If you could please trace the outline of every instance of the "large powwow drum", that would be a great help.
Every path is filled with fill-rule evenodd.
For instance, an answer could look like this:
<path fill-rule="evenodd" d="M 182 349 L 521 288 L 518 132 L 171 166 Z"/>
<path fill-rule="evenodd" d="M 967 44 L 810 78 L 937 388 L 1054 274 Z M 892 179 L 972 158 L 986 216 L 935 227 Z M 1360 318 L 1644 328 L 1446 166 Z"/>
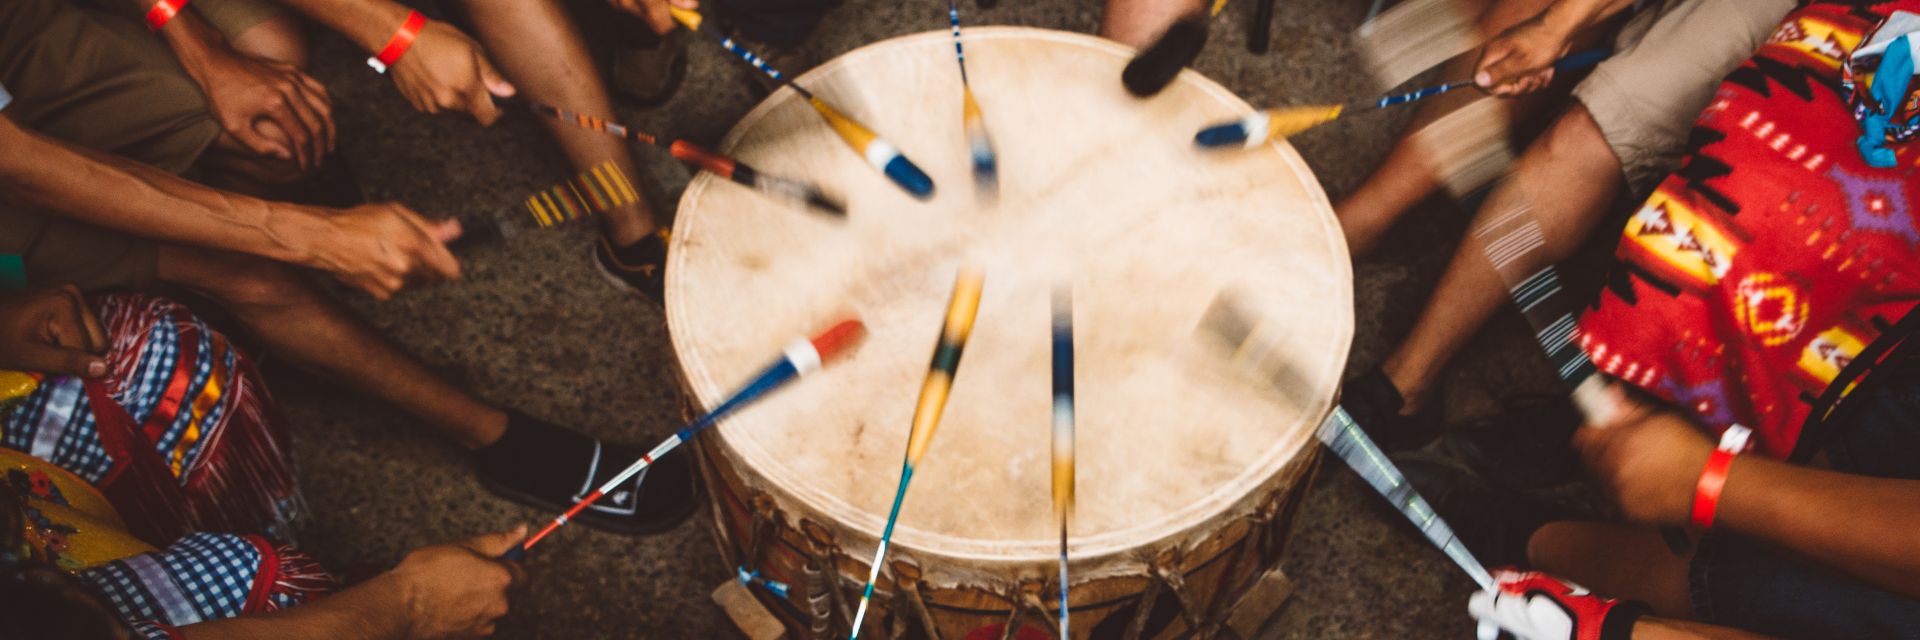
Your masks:
<path fill-rule="evenodd" d="M 960 84 L 948 33 L 925 33 L 866 46 L 812 70 L 799 81 L 894 143 L 938 182 L 934 198 L 917 201 L 866 164 L 791 90 L 781 90 L 742 119 L 722 148 L 772 174 L 808 178 L 846 195 L 851 215 L 843 221 L 786 205 L 705 174 L 687 189 L 672 239 L 667 300 L 672 337 L 687 386 L 709 408 L 792 338 L 855 313 L 872 333 L 849 357 L 741 412 L 697 443 L 723 555 L 756 580 L 751 589 L 796 637 L 845 636 L 897 485 L 911 418 L 957 269 L 967 263 L 985 268 L 985 295 L 940 429 L 917 466 L 863 637 L 1045 637 L 1053 635 L 1059 536 L 1050 496 L 1049 296 L 1057 282 L 1073 285 L 1077 343 L 1078 505 L 1071 521 L 1073 637 L 1158 637 L 1218 626 L 1278 559 L 1318 454 L 1313 429 L 1330 410 L 1353 330 L 1349 259 L 1327 200 L 1300 157 L 1283 142 L 1243 153 L 1204 154 L 1193 148 L 1192 131 L 1249 112 L 1244 101 L 1191 71 L 1149 101 L 1128 96 L 1118 78 L 1132 51 L 1093 37 L 1025 28 L 974 28 L 967 31 L 968 72 L 1000 153 L 998 198 L 976 192 L 962 129 Z M 1286 327 L 1281 346 L 1302 389 L 1281 393 L 1245 377 L 1194 335 L 1202 312 L 1222 289 Z"/>

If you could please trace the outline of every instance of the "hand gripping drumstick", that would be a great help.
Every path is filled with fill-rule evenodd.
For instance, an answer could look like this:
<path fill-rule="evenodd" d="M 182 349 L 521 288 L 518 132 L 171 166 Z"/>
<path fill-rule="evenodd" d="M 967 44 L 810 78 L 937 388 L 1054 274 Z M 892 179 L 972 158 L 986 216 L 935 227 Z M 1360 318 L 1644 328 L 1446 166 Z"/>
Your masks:
<path fill-rule="evenodd" d="M 949 19 L 952 30 L 956 55 L 963 87 L 963 124 L 971 156 L 976 185 L 983 190 L 990 191 L 997 186 L 997 160 L 995 150 L 985 124 L 982 112 L 971 89 L 963 50 L 960 19 L 956 0 L 949 0 Z"/>
<path fill-rule="evenodd" d="M 799 181 L 763 173 L 738 160 L 684 140 L 662 140 L 644 131 L 604 119 L 517 97 L 503 98 L 495 97 L 495 103 L 518 105 L 536 113 L 592 131 L 665 149 L 675 158 L 738 184 L 760 191 L 780 200 L 810 205 L 837 216 L 845 217 L 847 211 L 843 205 L 827 197 L 819 187 Z"/>
<path fill-rule="evenodd" d="M 1454 534 L 1448 525 L 1415 490 L 1400 472 L 1343 408 L 1336 405 L 1316 431 L 1316 437 L 1344 461 L 1379 494 L 1410 520 L 1435 545 L 1483 589 L 1492 589 L 1494 583 L 1488 571 Z M 1274 388 L 1284 392 L 1301 388 L 1290 365 L 1274 355 L 1277 337 L 1262 334 L 1266 327 L 1237 305 L 1230 296 L 1222 295 L 1211 304 L 1202 319 L 1201 333 L 1229 351 L 1235 364 L 1264 373 Z"/>
<path fill-rule="evenodd" d="M 1463 88 L 1475 86 L 1473 80 L 1464 80 L 1381 97 L 1376 99 L 1329 105 L 1309 105 L 1260 111 L 1237 121 L 1209 126 L 1196 134 L 1194 143 L 1203 148 L 1235 147 L 1253 148 L 1275 139 L 1282 139 L 1334 120 L 1347 113 L 1377 109 L 1415 102 Z M 1573 71 L 1595 65 L 1612 55 L 1611 49 L 1597 48 L 1569 54 L 1552 66 L 1557 71 Z"/>
<path fill-rule="evenodd" d="M 834 131 L 870 164 L 907 192 L 919 199 L 931 198 L 935 183 L 895 146 L 881 138 L 870 129 L 840 112 L 774 68 L 766 61 L 725 35 L 705 26 L 704 17 L 697 12 L 676 7 L 668 7 L 674 18 L 688 29 L 702 33 L 714 39 L 724 48 L 779 83 L 795 90 L 823 117 Z"/>
<path fill-rule="evenodd" d="M 914 414 L 905 457 L 897 488 L 850 631 L 849 640 L 857 640 L 875 587 L 906 492 L 916 465 L 924 454 L 939 424 L 966 343 L 972 330 L 980 302 L 984 276 L 973 268 L 963 268 L 958 274 L 946 316 Z"/>
<path fill-rule="evenodd" d="M 1054 292 L 1052 326 L 1052 387 L 1053 393 L 1052 438 L 1053 500 L 1060 529 L 1059 584 L 1059 638 L 1069 638 L 1068 523 L 1075 504 L 1074 431 L 1074 357 L 1072 303 L 1071 290 L 1062 286 Z"/>
<path fill-rule="evenodd" d="M 856 343 L 865 332 L 864 326 L 858 319 L 843 320 L 811 339 L 797 339 L 787 346 L 782 357 L 708 413 L 673 434 L 613 478 L 586 496 L 520 545 L 510 550 L 501 557 L 505 560 L 521 560 L 532 547 L 603 496 L 651 465 L 658 458 L 665 455 L 734 411 L 749 404 L 794 379 L 819 370 L 823 364 Z"/>

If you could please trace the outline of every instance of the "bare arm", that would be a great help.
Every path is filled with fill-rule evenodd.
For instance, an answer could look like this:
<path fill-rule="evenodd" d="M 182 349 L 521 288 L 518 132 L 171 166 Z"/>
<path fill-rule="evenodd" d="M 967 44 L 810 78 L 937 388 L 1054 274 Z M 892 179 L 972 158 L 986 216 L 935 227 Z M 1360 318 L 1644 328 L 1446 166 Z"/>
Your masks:
<path fill-rule="evenodd" d="M 263 256 L 286 262 L 311 265 L 319 258 L 315 240 L 326 234 L 327 220 L 315 207 L 270 202 L 211 189 L 139 163 L 40 136 L 0 115 L 0 147 L 9 151 L 0 155 L 0 184 L 13 202 L 35 206 L 75 220 L 144 237 Z"/>
<path fill-rule="evenodd" d="M 443 22 L 429 21 L 419 33 L 413 45 L 388 71 L 401 93 L 416 110 L 427 113 L 466 112 L 483 125 L 494 123 L 500 114 L 491 97 L 514 95 L 514 87 L 504 80 L 478 45 L 458 30 Z M 369 53 L 380 51 L 406 20 L 411 9 L 390 0 L 280 0 L 306 16 L 337 31 Z"/>
<path fill-rule="evenodd" d="M 1920 598 L 1920 540 L 1913 533 L 1920 530 L 1920 481 L 1883 479 L 1791 465 L 1755 456 L 1738 456 L 1732 464 L 1717 515 L 1719 526 L 1755 536 L 1873 585 L 1910 598 Z"/>
<path fill-rule="evenodd" d="M 442 244 L 460 235 L 458 222 L 430 223 L 405 206 L 394 203 L 364 205 L 343 211 L 266 201 L 206 187 L 139 163 L 41 136 L 22 128 L 0 113 L 0 175 L 0 198 L 100 227 L 172 243 L 251 254 L 327 271 L 343 282 L 384 300 L 415 278 L 430 280 L 458 278 L 460 266 Z"/>
<path fill-rule="evenodd" d="M 267 614 L 243 616 L 187 626 L 180 629 L 182 635 L 189 640 L 238 640 L 273 637 L 277 640 L 329 640 L 337 638 L 396 639 L 408 637 L 409 626 L 405 608 L 406 589 L 390 574 L 385 574 L 311 603 Z"/>
<path fill-rule="evenodd" d="M 1920 528 L 1920 481 L 1883 479 L 1793 465 L 1750 454 L 1734 458 L 1715 513 L 1715 530 L 1736 532 L 1768 542 L 1814 562 L 1905 597 L 1920 598 L 1920 541 L 1912 533 Z M 1574 439 L 1588 465 L 1619 502 L 1629 519 L 1668 527 L 1687 524 L 1690 519 L 1696 485 L 1714 446 L 1695 425 L 1674 413 L 1643 408 L 1628 418 L 1606 427 L 1581 429 Z"/>
<path fill-rule="evenodd" d="M 1507 96 L 1526 94 L 1546 86 L 1553 76 L 1552 65 L 1567 53 L 1576 34 L 1598 25 L 1632 5 L 1632 0 L 1560 0 L 1550 5 L 1539 14 L 1508 29 L 1487 43 L 1476 66 L 1475 82 L 1496 95 Z"/>
<path fill-rule="evenodd" d="M 394 639 L 485 638 L 493 633 L 495 620 L 507 614 L 509 589 L 521 578 L 518 566 L 494 560 L 525 537 L 526 527 L 522 525 L 511 531 L 484 535 L 459 542 L 425 547 L 412 552 L 393 570 L 326 598 L 269 614 L 238 617 L 187 626 L 179 630 L 190 640 L 247 640 L 267 637 L 276 640 L 332 640 L 337 638 Z"/>
<path fill-rule="evenodd" d="M 1765 640 L 1767 636 L 1762 636 L 1731 628 L 1713 626 L 1695 622 L 1649 617 L 1640 620 L 1635 624 L 1632 637 L 1636 640 Z"/>

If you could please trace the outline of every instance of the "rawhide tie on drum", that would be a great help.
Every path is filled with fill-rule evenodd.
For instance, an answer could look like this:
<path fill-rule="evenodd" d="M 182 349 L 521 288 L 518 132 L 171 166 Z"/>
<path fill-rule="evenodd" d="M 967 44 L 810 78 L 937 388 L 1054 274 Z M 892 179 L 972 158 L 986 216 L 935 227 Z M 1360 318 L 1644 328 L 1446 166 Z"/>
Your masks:
<path fill-rule="evenodd" d="M 689 29 L 709 36 L 730 52 L 765 74 L 777 83 L 791 88 L 804 97 L 838 135 L 872 166 L 914 197 L 924 200 L 932 196 L 935 186 L 931 178 L 900 151 L 898 147 L 881 138 L 869 128 L 836 109 L 727 36 L 707 26 L 702 15 L 697 12 L 676 7 L 669 7 L 674 18 Z"/>
<path fill-rule="evenodd" d="M 940 335 L 915 409 L 905 457 L 890 511 L 880 538 L 850 631 L 850 640 L 857 640 L 908 488 L 916 465 L 925 453 L 940 422 L 967 341 L 972 331 L 982 295 L 984 276 L 974 268 L 963 268 L 958 274 Z"/>
<path fill-rule="evenodd" d="M 854 345 L 865 333 L 865 326 L 857 318 L 839 322 L 815 337 L 795 339 L 784 349 L 782 358 L 770 365 L 718 406 L 667 438 L 620 473 L 598 488 L 578 500 L 575 504 L 521 544 L 503 555 L 503 559 L 521 560 L 533 546 L 601 498 L 606 492 L 614 490 L 653 463 L 728 415 L 793 380 L 819 370 L 825 363 Z"/>

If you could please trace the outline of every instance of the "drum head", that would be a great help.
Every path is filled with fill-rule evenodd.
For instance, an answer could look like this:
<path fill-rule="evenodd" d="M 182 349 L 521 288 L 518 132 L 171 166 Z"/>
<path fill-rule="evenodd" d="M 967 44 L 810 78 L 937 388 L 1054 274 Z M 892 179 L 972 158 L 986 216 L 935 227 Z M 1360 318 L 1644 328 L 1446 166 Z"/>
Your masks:
<path fill-rule="evenodd" d="M 851 214 L 843 223 L 702 173 L 686 190 L 672 240 L 667 299 L 672 339 L 688 384 L 703 406 L 711 407 L 779 355 L 782 345 L 851 314 L 863 318 L 871 333 L 855 353 L 745 409 L 709 435 L 763 491 L 868 538 L 878 537 L 896 488 L 911 418 L 958 267 L 967 263 L 986 269 L 985 295 L 941 426 L 914 477 L 894 539 L 901 547 L 999 560 L 1054 557 L 1059 539 L 1050 501 L 1050 292 L 1056 283 L 1072 283 L 1076 305 L 1078 502 L 1073 533 L 1076 556 L 1123 550 L 1208 521 L 1242 501 L 1311 444 L 1313 428 L 1330 407 L 1352 334 L 1351 273 L 1343 239 L 1324 194 L 1298 154 L 1282 142 L 1244 151 L 1202 153 L 1191 138 L 1204 125 L 1245 115 L 1251 108 L 1227 90 L 1189 70 L 1159 96 L 1143 101 L 1125 93 L 1118 78 L 1132 51 L 1095 37 L 1026 28 L 969 28 L 966 33 L 967 70 L 1000 154 L 998 199 L 975 193 L 961 121 L 961 87 L 949 34 L 937 31 L 871 44 L 812 70 L 799 82 L 897 145 L 937 181 L 932 200 L 916 201 L 865 163 L 793 91 L 782 88 L 742 120 L 721 147 L 767 173 L 808 179 L 846 197 Z M 1206 305 L 1225 288 L 1281 324 L 1300 392 L 1277 394 L 1238 374 L 1194 336 Z"/>

